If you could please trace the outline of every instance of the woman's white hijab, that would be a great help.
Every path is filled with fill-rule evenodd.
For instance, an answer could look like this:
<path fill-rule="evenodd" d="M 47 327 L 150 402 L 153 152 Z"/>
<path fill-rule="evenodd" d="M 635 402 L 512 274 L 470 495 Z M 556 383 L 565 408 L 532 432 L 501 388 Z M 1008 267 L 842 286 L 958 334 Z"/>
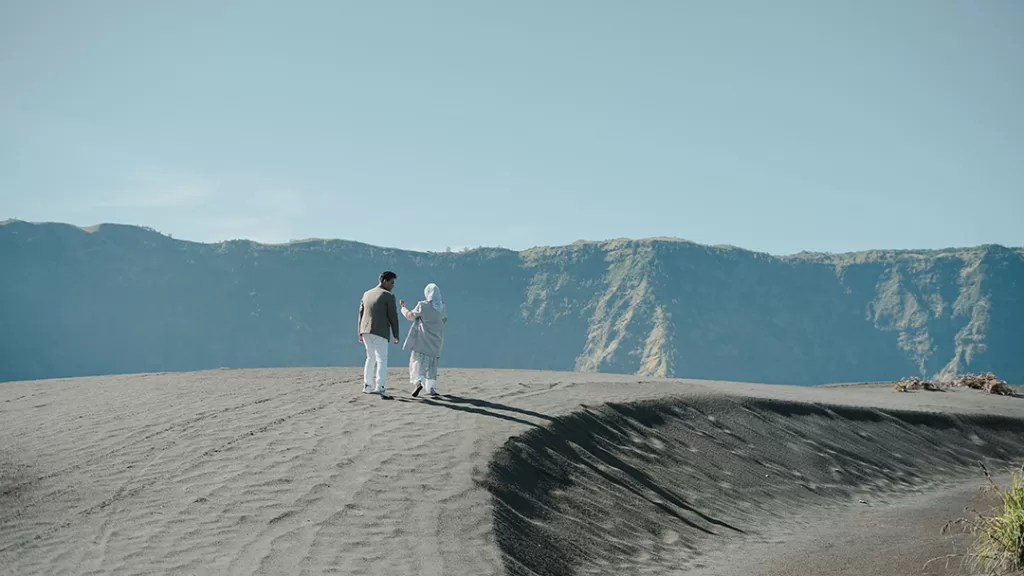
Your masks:
<path fill-rule="evenodd" d="M 424 294 L 427 302 L 429 302 L 433 308 L 439 312 L 442 312 L 444 306 L 440 290 L 436 284 L 430 283 L 425 287 Z"/>

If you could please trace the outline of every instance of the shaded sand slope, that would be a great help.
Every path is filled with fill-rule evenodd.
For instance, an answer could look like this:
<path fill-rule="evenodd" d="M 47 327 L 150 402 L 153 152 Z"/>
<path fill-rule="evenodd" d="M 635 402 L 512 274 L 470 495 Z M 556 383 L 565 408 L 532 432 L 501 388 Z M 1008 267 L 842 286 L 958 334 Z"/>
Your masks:
<path fill-rule="evenodd" d="M 1024 422 L 1018 418 L 990 415 L 950 415 L 751 398 L 733 398 L 717 395 L 606 405 L 576 412 L 543 429 L 535 429 L 509 441 L 490 464 L 498 541 L 506 555 L 509 574 L 667 574 L 690 566 L 702 550 L 723 544 L 729 537 L 773 538 L 799 527 L 799 513 L 813 506 L 845 505 L 865 499 L 877 503 L 880 497 L 958 479 L 978 485 L 977 462 L 1024 458 Z"/>
<path fill-rule="evenodd" d="M 849 499 L 934 485 L 936 477 L 977 479 L 969 467 L 976 458 L 1018 458 L 1024 451 L 1023 401 L 970 393 L 896 394 L 880 386 L 801 388 L 570 373 L 447 369 L 441 376 L 445 398 L 412 400 L 400 388 L 402 369 L 390 371 L 396 401 L 360 394 L 360 370 L 284 369 L 104 377 L 0 384 L 0 572 L 15 574 L 443 574 L 560 573 L 671 573 L 694 563 L 697 555 L 792 524 L 797 535 L 804 511 L 849 506 Z M 961 415 L 924 416 L 921 409 Z"/>

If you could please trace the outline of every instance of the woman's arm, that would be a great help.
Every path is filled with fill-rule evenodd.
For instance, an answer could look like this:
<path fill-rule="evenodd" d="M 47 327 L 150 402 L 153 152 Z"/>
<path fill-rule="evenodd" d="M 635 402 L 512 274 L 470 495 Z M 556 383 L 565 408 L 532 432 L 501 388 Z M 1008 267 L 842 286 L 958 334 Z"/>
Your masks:
<path fill-rule="evenodd" d="M 401 302 L 401 312 L 406 319 L 410 321 L 414 321 L 418 317 L 420 313 L 420 307 L 418 303 L 417 307 L 413 310 L 408 310 L 403 299 Z"/>

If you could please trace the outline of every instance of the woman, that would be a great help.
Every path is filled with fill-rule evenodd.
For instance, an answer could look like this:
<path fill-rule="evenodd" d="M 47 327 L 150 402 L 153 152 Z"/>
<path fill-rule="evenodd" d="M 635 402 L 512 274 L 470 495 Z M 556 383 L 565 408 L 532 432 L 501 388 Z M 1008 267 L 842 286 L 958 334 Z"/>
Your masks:
<path fill-rule="evenodd" d="M 411 310 L 407 309 L 405 301 L 400 301 L 401 311 L 404 317 L 413 322 L 402 349 L 410 349 L 410 378 L 414 388 L 412 395 L 417 396 L 425 386 L 430 396 L 437 396 L 436 383 L 439 360 L 443 346 L 444 326 L 447 321 L 447 311 L 437 284 L 431 283 L 424 288 L 425 300 L 418 302 L 415 308 Z"/>

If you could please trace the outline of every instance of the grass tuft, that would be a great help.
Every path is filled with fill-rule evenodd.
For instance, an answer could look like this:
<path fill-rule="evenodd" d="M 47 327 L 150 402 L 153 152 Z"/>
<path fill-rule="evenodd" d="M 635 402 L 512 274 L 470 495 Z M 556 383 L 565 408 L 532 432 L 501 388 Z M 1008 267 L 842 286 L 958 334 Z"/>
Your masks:
<path fill-rule="evenodd" d="M 942 558 L 947 561 L 959 555 L 968 569 L 973 573 L 980 573 L 992 576 L 1024 575 L 1024 466 L 1012 473 L 1010 487 L 1005 490 L 996 484 L 986 467 L 982 463 L 981 467 L 988 482 L 982 489 L 984 493 L 997 496 L 998 501 L 987 516 L 970 508 L 971 518 L 960 518 L 947 523 L 942 531 L 945 535 L 952 526 L 959 525 L 972 534 L 974 540 L 968 552 L 962 555 L 954 554 L 931 560 L 927 565 Z"/>

